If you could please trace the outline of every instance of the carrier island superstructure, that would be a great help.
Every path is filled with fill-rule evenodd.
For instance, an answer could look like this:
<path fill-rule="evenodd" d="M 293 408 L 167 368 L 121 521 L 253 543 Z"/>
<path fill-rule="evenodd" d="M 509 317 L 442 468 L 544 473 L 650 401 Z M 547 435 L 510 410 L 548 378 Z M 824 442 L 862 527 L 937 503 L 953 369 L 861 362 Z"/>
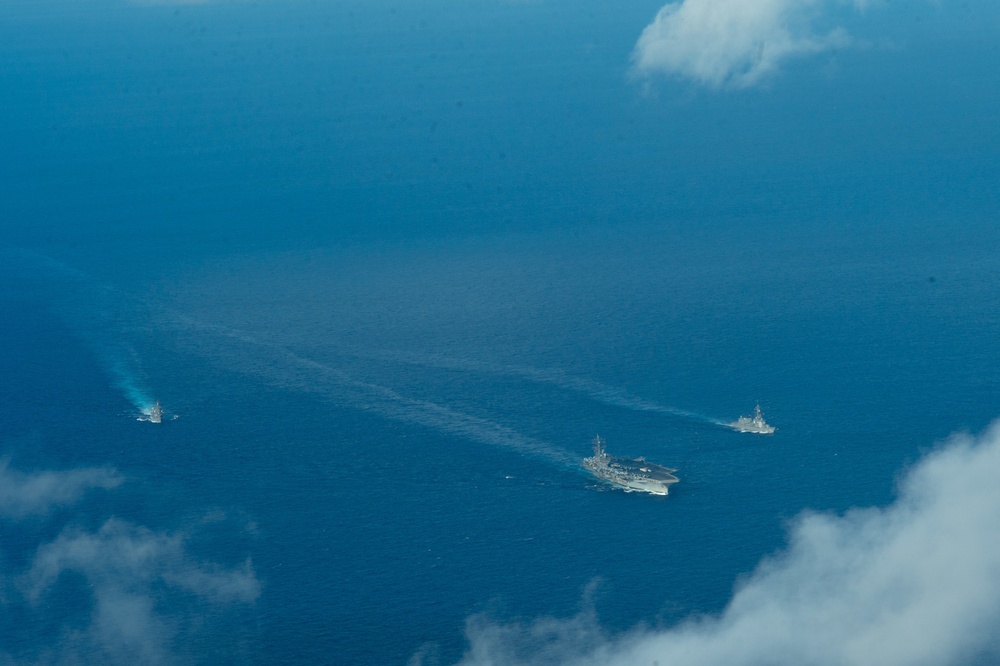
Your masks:
<path fill-rule="evenodd" d="M 603 439 L 598 435 L 593 442 L 594 456 L 583 459 L 583 465 L 597 477 L 629 492 L 644 492 L 664 496 L 668 494 L 669 486 L 680 480 L 672 474 L 676 471 L 647 461 L 643 458 L 620 458 L 611 456 L 606 452 Z"/>

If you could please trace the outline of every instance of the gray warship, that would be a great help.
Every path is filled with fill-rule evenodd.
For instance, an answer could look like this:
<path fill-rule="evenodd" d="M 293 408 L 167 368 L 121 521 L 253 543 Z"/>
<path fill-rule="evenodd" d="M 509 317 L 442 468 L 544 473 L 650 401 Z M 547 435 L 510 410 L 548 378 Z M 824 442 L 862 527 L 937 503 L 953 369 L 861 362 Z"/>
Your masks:
<path fill-rule="evenodd" d="M 669 486 L 680 480 L 672 473 L 676 471 L 647 461 L 643 458 L 620 458 L 611 456 L 606 452 L 603 439 L 598 435 L 593 444 L 594 456 L 583 459 L 583 465 L 597 477 L 629 492 L 644 492 L 664 496 L 668 494 Z"/>
<path fill-rule="evenodd" d="M 767 424 L 763 418 L 759 403 L 755 408 L 755 412 L 753 417 L 743 416 L 739 417 L 736 421 L 728 424 L 734 429 L 740 432 L 767 435 L 773 434 L 776 428 Z"/>
<path fill-rule="evenodd" d="M 163 413 L 162 407 L 158 399 L 150 409 L 148 416 L 148 421 L 152 423 L 162 423 Z"/>

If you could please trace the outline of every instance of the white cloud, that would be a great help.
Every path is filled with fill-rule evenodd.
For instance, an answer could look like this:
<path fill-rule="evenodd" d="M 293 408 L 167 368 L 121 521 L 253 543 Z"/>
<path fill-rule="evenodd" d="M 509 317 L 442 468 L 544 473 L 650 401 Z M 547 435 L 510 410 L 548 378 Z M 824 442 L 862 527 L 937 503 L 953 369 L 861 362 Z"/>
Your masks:
<path fill-rule="evenodd" d="M 196 560 L 187 551 L 184 534 L 156 531 L 112 518 L 94 533 L 80 528 L 67 528 L 54 540 L 38 547 L 28 568 L 17 573 L 0 557 L 0 611 L 29 604 L 40 618 L 55 610 L 58 615 L 72 614 L 73 619 L 62 624 L 57 641 L 41 634 L 32 654 L 0 655 L 0 664 L 37 663 L 167 664 L 181 661 L 186 649 L 186 639 L 205 633 L 226 606 L 255 602 L 261 588 L 249 560 L 230 568 Z M 123 478 L 110 467 L 24 473 L 10 468 L 8 462 L 0 459 L 0 518 L 16 520 L 45 514 L 58 507 L 74 504 L 90 488 L 110 489 L 122 484 Z M 83 580 L 90 600 L 85 604 L 60 601 L 60 579 Z"/>
<path fill-rule="evenodd" d="M 687 78 L 712 87 L 746 87 L 756 84 L 788 59 L 845 46 L 851 42 L 844 31 L 836 29 L 819 35 L 813 29 L 814 18 L 830 3 L 826 0 L 681 0 L 664 6 L 642 33 L 633 51 L 633 66 L 636 73 L 644 76 L 661 73 Z"/>
<path fill-rule="evenodd" d="M 54 651 L 59 662 L 110 663 L 175 663 L 177 656 L 177 605 L 173 604 L 170 612 L 162 611 L 157 606 L 178 594 L 190 598 L 182 615 L 188 623 L 200 624 L 196 620 L 203 606 L 253 602 L 260 594 L 260 585 L 248 560 L 238 567 L 226 568 L 193 560 L 187 552 L 182 535 L 155 531 L 111 518 L 96 533 L 69 529 L 55 540 L 39 548 L 29 569 L 21 578 L 21 589 L 32 604 L 41 605 L 63 574 L 74 573 L 82 576 L 93 596 L 93 608 L 90 623 L 86 628 L 69 630 Z"/>
<path fill-rule="evenodd" d="M 729 666 L 783 665 L 932 666 L 999 662 L 1000 652 L 1000 423 L 977 440 L 966 436 L 957 437 L 916 465 L 902 480 L 898 499 L 889 507 L 854 510 L 842 515 L 806 513 L 792 527 L 787 551 L 765 561 L 737 591 L 721 616 L 695 619 L 666 631 L 638 631 L 612 639 L 605 638 L 591 612 L 568 620 L 546 619 L 525 625 L 500 625 L 478 617 L 469 621 L 467 633 L 471 645 L 463 662 L 467 666 L 534 664 L 615 665 L 648 664 L 698 666 L 725 664 Z"/>
<path fill-rule="evenodd" d="M 21 519 L 30 516 L 44 515 L 54 508 L 75 503 L 87 491 L 94 488 L 107 489 L 115 488 L 122 483 L 123 479 L 115 470 L 107 468 L 85 468 L 66 471 L 44 471 L 25 473 L 10 468 L 7 460 L 0 460 L 0 518 Z"/>

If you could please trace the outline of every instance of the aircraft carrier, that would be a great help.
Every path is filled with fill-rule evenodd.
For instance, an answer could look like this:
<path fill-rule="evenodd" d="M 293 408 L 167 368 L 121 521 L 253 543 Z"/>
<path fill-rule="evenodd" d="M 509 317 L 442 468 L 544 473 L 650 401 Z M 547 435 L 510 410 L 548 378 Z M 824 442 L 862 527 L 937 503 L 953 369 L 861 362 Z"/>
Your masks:
<path fill-rule="evenodd" d="M 759 403 L 755 408 L 755 412 L 753 417 L 743 416 L 739 417 L 738 420 L 729 424 L 734 429 L 740 432 L 768 435 L 773 434 L 776 428 L 766 423 L 763 419 Z"/>
<path fill-rule="evenodd" d="M 644 492 L 664 496 L 668 494 L 669 486 L 680 480 L 672 473 L 676 471 L 647 461 L 643 458 L 620 458 L 611 456 L 606 452 L 603 439 L 598 435 L 594 441 L 594 456 L 583 459 L 583 465 L 597 477 L 628 492 Z"/>

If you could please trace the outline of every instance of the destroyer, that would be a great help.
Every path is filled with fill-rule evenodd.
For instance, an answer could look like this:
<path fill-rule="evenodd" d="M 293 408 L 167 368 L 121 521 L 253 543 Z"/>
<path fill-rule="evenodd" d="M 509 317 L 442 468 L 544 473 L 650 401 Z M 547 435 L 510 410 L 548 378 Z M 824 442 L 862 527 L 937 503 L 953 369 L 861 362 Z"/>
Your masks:
<path fill-rule="evenodd" d="M 672 474 L 676 471 L 647 461 L 643 458 L 619 458 L 611 456 L 606 452 L 603 439 L 597 436 L 594 441 L 594 456 L 583 459 L 583 465 L 599 478 L 624 489 L 628 492 L 645 492 L 657 495 L 667 495 L 670 485 L 680 480 Z"/>
<path fill-rule="evenodd" d="M 158 399 L 152 407 L 151 407 L 149 412 L 148 417 L 149 422 L 154 423 L 162 423 L 163 413 L 162 407 Z"/>
<path fill-rule="evenodd" d="M 767 435 L 773 434 L 776 428 L 767 424 L 763 418 L 759 404 L 755 406 L 755 412 L 753 417 L 743 416 L 739 417 L 738 420 L 729 424 L 734 429 L 740 432 Z"/>

